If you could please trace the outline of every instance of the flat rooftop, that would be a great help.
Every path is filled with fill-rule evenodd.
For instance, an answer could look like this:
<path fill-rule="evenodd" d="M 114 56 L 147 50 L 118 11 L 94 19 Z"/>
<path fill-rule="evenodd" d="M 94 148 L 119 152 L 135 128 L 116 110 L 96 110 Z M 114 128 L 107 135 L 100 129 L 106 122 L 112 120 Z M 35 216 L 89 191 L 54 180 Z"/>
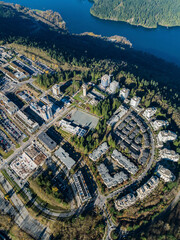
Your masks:
<path fill-rule="evenodd" d="M 57 146 L 56 142 L 51 139 L 45 132 L 42 132 L 38 137 L 38 138 L 49 150 L 53 151 L 56 147 Z"/>
<path fill-rule="evenodd" d="M 70 120 L 72 121 L 76 124 L 82 126 L 84 128 L 94 129 L 97 125 L 99 120 L 98 118 L 92 115 L 82 111 L 78 110 L 72 115 L 72 116 Z"/>
<path fill-rule="evenodd" d="M 74 166 L 75 162 L 69 155 L 62 147 L 58 147 L 60 148 L 56 151 L 55 152 L 55 156 L 60 159 L 60 161 L 64 162 L 63 163 L 68 169 L 69 170 Z"/>

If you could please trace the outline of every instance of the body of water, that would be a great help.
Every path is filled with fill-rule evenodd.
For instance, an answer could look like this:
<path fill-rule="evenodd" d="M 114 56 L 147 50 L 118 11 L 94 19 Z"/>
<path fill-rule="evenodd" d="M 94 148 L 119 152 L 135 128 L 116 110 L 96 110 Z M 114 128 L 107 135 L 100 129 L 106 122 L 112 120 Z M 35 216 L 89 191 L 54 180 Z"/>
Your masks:
<path fill-rule="evenodd" d="M 126 23 L 101 20 L 94 17 L 90 15 L 90 10 L 92 3 L 87 0 L 6 0 L 3 2 L 8 2 L 17 3 L 30 8 L 44 10 L 51 10 L 59 12 L 63 18 L 67 25 L 68 30 L 72 33 L 92 32 L 104 36 L 110 36 L 117 35 L 126 37 L 132 43 L 134 48 L 140 50 L 153 54 L 168 61 L 174 62 L 180 66 L 180 27 L 167 28 L 165 27 L 159 27 L 156 29 L 148 29 L 141 27 L 132 26 Z"/>

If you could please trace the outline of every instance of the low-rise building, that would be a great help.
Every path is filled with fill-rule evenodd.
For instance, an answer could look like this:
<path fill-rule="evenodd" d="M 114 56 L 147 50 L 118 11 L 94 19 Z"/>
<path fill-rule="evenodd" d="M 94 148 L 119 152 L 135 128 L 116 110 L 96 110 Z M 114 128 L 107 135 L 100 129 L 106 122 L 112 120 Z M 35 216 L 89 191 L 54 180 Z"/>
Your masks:
<path fill-rule="evenodd" d="M 57 146 L 57 143 L 50 138 L 45 132 L 43 132 L 39 134 L 38 139 L 41 143 L 47 150 L 51 152 L 54 151 Z"/>
<path fill-rule="evenodd" d="M 135 96 L 131 99 L 130 104 L 130 106 L 134 107 L 132 108 L 137 108 L 141 100 L 141 98 L 136 96 Z"/>
<path fill-rule="evenodd" d="M 126 88 L 122 88 L 120 91 L 119 97 L 123 100 L 126 100 L 124 99 L 128 98 L 130 90 Z"/>
<path fill-rule="evenodd" d="M 164 148 L 160 150 L 160 157 L 163 159 L 172 160 L 170 161 L 178 162 L 179 160 L 179 154 L 172 150 L 166 149 L 168 148 Z"/>
<path fill-rule="evenodd" d="M 62 119 L 64 120 L 59 121 L 59 125 L 63 130 L 72 134 L 75 135 L 82 137 L 87 133 L 87 130 L 84 129 L 74 124 L 71 124 L 73 123 L 66 120 Z"/>
<path fill-rule="evenodd" d="M 115 208 L 119 211 L 121 210 L 129 207 L 136 203 L 137 199 L 137 197 L 132 193 L 130 193 L 128 194 L 120 199 L 119 199 L 115 201 Z"/>
<path fill-rule="evenodd" d="M 81 203 L 83 203 L 89 201 L 91 199 L 91 195 L 89 191 L 86 183 L 84 179 L 83 175 L 81 171 L 79 171 L 73 175 L 74 181 L 79 197 L 81 201 Z"/>
<path fill-rule="evenodd" d="M 18 66 L 14 63 L 11 63 L 9 64 L 11 67 L 12 68 L 16 71 L 18 72 L 16 73 L 20 73 L 19 77 L 20 76 L 23 78 L 21 79 L 30 77 L 30 74 L 20 67 Z M 16 74 L 15 75 L 16 77 Z"/>
<path fill-rule="evenodd" d="M 152 108 L 148 108 L 144 111 L 143 116 L 148 120 L 150 120 L 151 117 L 154 116 L 155 112 L 156 114 L 157 109 L 154 107 L 150 107 Z"/>
<path fill-rule="evenodd" d="M 115 160 L 122 166 L 130 173 L 134 175 L 135 174 L 137 173 L 138 169 L 130 160 L 121 153 L 115 149 L 112 154 L 111 157 Z"/>
<path fill-rule="evenodd" d="M 65 165 L 68 170 L 72 170 L 70 169 L 75 165 L 75 161 L 69 156 L 69 152 L 68 154 L 62 147 L 59 147 L 59 149 L 55 151 L 55 156 L 59 159 L 60 159 L 61 162 Z"/>
<path fill-rule="evenodd" d="M 16 173 L 20 178 L 24 179 L 28 177 L 37 167 L 43 164 L 47 157 L 46 156 L 37 146 L 33 144 L 27 148 L 26 149 L 21 156 L 17 157 L 14 161 L 11 162 L 10 166 Z"/>
<path fill-rule="evenodd" d="M 175 180 L 176 178 L 175 176 L 169 169 L 164 167 L 163 165 L 159 164 L 157 168 L 157 175 L 166 182 L 170 182 Z"/>
<path fill-rule="evenodd" d="M 128 108 L 124 107 L 126 106 L 121 105 L 119 108 L 119 111 L 110 118 L 107 123 L 108 125 L 113 126 L 123 117 L 124 117 L 127 112 L 128 112 Z"/>
<path fill-rule="evenodd" d="M 89 153 L 89 157 L 92 161 L 96 161 L 97 160 L 108 151 L 109 147 L 107 143 L 108 142 L 105 142 L 103 143 L 96 149 L 90 154 Z"/>
<path fill-rule="evenodd" d="M 146 183 L 139 188 L 138 188 L 136 192 L 137 192 L 138 199 L 139 197 L 141 201 L 142 200 L 146 197 L 158 186 L 159 182 L 159 178 L 155 176 L 152 176 Z"/>
<path fill-rule="evenodd" d="M 109 188 L 111 188 L 117 185 L 122 183 L 128 179 L 128 176 L 122 171 L 118 173 L 117 173 L 113 176 L 111 176 L 108 169 L 103 162 L 102 164 L 100 164 L 97 168 L 105 185 Z"/>
<path fill-rule="evenodd" d="M 162 120 L 154 120 L 156 121 L 152 121 L 151 124 L 151 125 L 154 130 L 154 131 L 158 131 L 161 127 L 166 126 L 170 125 L 169 124 L 168 121 Z"/>
<path fill-rule="evenodd" d="M 18 106 L 11 101 L 10 101 L 8 97 L 1 93 L 0 94 L 0 103 L 10 115 L 12 115 L 16 113 L 19 109 Z"/>
<path fill-rule="evenodd" d="M 17 111 L 16 115 L 17 117 L 21 122 L 27 129 L 30 133 L 34 133 L 37 129 L 38 131 L 39 125 L 39 124 L 33 120 L 29 119 L 27 115 L 23 112 L 20 110 L 18 111 Z"/>

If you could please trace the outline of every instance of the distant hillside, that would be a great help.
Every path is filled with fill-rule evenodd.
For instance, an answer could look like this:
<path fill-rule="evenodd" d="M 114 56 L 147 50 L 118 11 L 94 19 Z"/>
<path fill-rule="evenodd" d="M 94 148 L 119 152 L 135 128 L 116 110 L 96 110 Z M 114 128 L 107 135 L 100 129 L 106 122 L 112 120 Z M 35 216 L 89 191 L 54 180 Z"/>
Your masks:
<path fill-rule="evenodd" d="M 162 219 L 157 221 L 147 228 L 146 228 L 140 233 L 139 233 L 132 237 L 128 237 L 128 240 L 176 240 L 180 239 L 180 201 L 173 210 L 162 220 Z"/>
<path fill-rule="evenodd" d="M 129 23 L 133 25 L 139 25 L 150 28 L 155 28 L 159 25 L 166 26 L 180 26 L 180 0 L 94 0 L 94 4 L 91 10 L 91 14 L 99 18 L 103 19 L 119 21 L 124 21 Z"/>
<path fill-rule="evenodd" d="M 116 62 L 116 66 L 122 70 L 129 72 L 133 74 L 141 79 L 145 79 L 150 81 L 154 80 L 172 88 L 180 89 L 180 82 L 178 81 L 180 74 L 180 68 L 159 59 L 151 55 L 136 51 L 128 46 L 124 38 L 112 37 L 118 41 L 111 41 L 110 39 L 86 35 L 71 34 L 65 29 L 57 27 L 56 17 L 50 20 L 53 21 L 54 27 L 51 22 L 49 22 L 49 17 L 40 16 L 41 20 L 35 16 L 34 11 L 27 8 L 24 8 L 18 5 L 6 4 L 0 2 L 0 43 L 13 43 L 40 48 L 47 52 L 50 56 L 59 62 L 65 62 L 69 63 L 73 61 L 80 66 L 90 66 L 96 62 L 103 60 Z"/>

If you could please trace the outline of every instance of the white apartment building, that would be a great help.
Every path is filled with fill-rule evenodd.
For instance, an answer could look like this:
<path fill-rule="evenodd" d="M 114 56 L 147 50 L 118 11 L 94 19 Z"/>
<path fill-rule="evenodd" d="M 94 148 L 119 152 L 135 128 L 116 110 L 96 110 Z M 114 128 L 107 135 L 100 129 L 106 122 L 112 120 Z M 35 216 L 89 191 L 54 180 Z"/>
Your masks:
<path fill-rule="evenodd" d="M 160 150 L 160 156 L 162 159 L 166 159 L 176 162 L 180 161 L 179 160 L 179 154 L 172 150 L 166 149 L 168 148 L 164 148 Z"/>
<path fill-rule="evenodd" d="M 139 104 L 141 100 L 141 98 L 136 96 L 135 96 L 131 99 L 130 103 L 130 107 L 131 106 L 135 108 L 137 108 L 137 107 Z"/>
<path fill-rule="evenodd" d="M 124 99 L 128 98 L 130 90 L 126 88 L 122 88 L 120 91 L 119 97 L 123 100 L 126 100 Z"/>

